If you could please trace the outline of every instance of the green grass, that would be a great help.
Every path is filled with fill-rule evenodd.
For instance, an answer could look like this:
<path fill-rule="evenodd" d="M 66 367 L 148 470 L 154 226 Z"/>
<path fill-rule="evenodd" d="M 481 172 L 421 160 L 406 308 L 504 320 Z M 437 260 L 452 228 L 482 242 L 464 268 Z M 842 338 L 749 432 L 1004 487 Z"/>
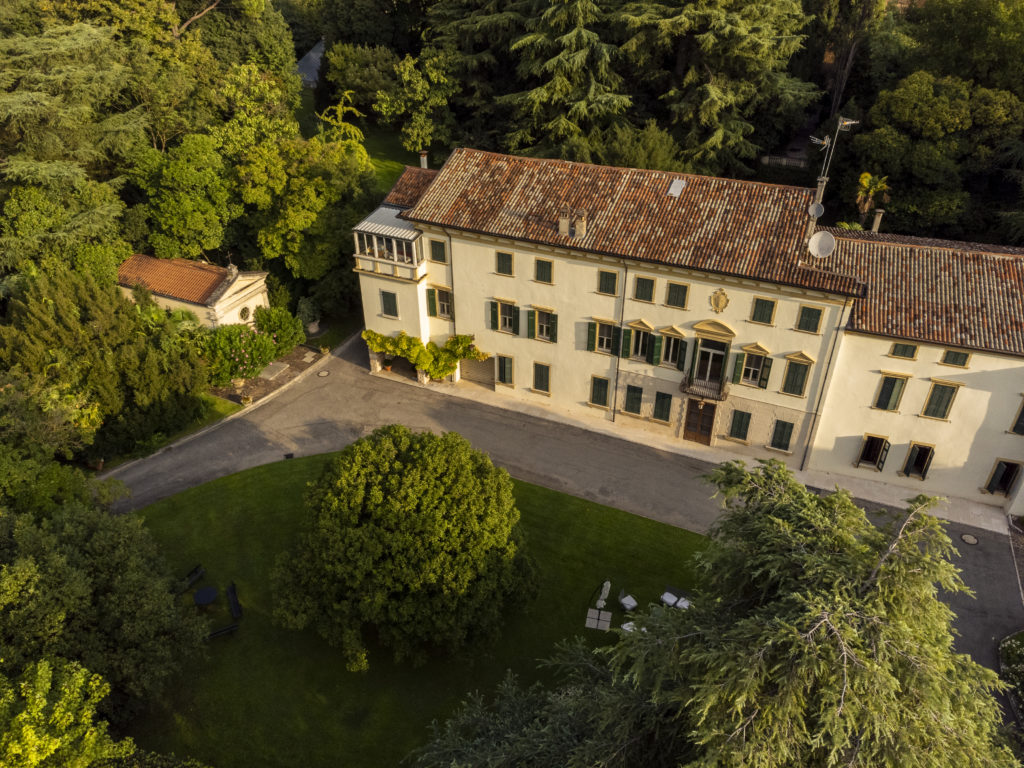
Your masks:
<path fill-rule="evenodd" d="M 407 150 L 402 146 L 399 132 L 375 128 L 365 130 L 365 138 L 364 145 L 369 155 L 382 190 L 389 190 L 401 174 L 405 165 L 417 166 L 419 162 L 418 155 Z"/>
<path fill-rule="evenodd" d="M 303 87 L 301 91 L 300 100 L 295 116 L 299 124 L 302 136 L 307 139 L 311 138 L 317 133 L 319 126 L 319 119 L 316 114 L 314 88 Z"/>
<path fill-rule="evenodd" d="M 655 600 L 666 583 L 687 587 L 693 580 L 686 561 L 706 540 L 696 534 L 525 483 L 515 484 L 529 551 L 537 562 L 540 581 L 539 597 L 524 611 L 508 615 L 503 635 L 494 646 L 454 657 L 437 658 L 420 667 L 392 663 L 386 652 L 371 647 L 369 673 L 347 673 L 338 653 L 311 632 L 288 632 L 272 625 L 269 574 L 276 556 L 295 542 L 306 482 L 318 476 L 329 455 L 298 459 L 260 467 L 196 487 L 141 511 L 176 573 L 184 574 L 199 562 L 208 570 L 203 584 L 222 588 L 235 580 L 245 612 L 237 635 L 210 643 L 208 657 L 182 674 L 164 703 L 137 721 L 132 734 L 144 748 L 194 756 L 218 768 L 395 766 L 411 749 L 425 741 L 430 720 L 446 717 L 471 689 L 489 691 L 510 667 L 527 680 L 537 679 L 536 660 L 548 657 L 559 639 L 586 632 L 592 642 L 612 639 L 583 628 L 583 617 L 605 577 L 613 581 L 612 603 L 624 583 L 643 603 Z M 222 597 L 210 612 L 214 628 L 232 622 Z"/>
<path fill-rule="evenodd" d="M 317 348 L 326 346 L 332 350 L 363 326 L 363 318 L 360 311 L 353 314 L 340 317 L 326 317 L 320 322 L 323 333 L 307 339 L 307 345 Z"/>

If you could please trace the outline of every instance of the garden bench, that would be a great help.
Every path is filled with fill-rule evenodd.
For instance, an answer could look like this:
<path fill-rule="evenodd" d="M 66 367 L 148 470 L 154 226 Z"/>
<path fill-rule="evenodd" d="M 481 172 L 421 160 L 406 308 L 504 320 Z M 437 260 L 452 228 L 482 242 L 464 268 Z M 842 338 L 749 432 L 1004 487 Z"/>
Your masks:
<path fill-rule="evenodd" d="M 239 619 L 242 615 L 242 608 L 238 599 L 236 586 L 234 582 L 232 582 L 227 590 L 227 595 L 231 614 L 234 619 Z"/>
<path fill-rule="evenodd" d="M 235 623 L 216 630 L 207 635 L 206 641 L 209 641 L 216 638 L 232 634 L 239 629 L 239 625 Z"/>
<path fill-rule="evenodd" d="M 199 580 L 205 575 L 205 570 L 201 565 L 197 565 L 188 573 L 184 580 L 185 584 L 178 594 L 182 594 L 187 591 Z"/>

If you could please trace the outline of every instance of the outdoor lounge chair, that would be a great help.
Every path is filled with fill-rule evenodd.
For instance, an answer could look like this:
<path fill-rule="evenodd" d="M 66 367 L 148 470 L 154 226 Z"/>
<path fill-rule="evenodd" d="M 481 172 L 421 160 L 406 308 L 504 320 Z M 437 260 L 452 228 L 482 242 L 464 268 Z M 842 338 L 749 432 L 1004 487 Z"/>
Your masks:
<path fill-rule="evenodd" d="M 638 601 L 634 596 L 626 592 L 625 589 L 621 589 L 618 596 L 618 602 L 625 611 L 629 612 L 635 610 L 638 606 Z"/>

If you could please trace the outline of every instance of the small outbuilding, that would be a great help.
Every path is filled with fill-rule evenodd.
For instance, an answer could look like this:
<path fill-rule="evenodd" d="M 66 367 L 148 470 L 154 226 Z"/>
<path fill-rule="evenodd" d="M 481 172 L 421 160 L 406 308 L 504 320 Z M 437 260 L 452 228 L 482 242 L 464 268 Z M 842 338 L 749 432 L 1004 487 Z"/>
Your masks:
<path fill-rule="evenodd" d="M 255 308 L 269 305 L 265 272 L 243 272 L 233 266 L 221 267 L 204 262 L 185 259 L 161 259 L 136 253 L 118 268 L 118 284 L 129 297 L 134 287 L 140 285 L 149 290 L 157 304 L 171 310 L 182 309 L 194 312 L 202 325 L 213 328 L 223 325 L 252 322 Z"/>

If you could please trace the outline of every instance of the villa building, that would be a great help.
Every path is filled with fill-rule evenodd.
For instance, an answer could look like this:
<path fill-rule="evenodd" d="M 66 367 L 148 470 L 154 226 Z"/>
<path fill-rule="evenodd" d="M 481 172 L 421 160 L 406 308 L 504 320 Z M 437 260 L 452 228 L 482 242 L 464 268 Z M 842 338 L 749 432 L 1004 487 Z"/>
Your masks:
<path fill-rule="evenodd" d="M 407 333 L 442 344 L 452 334 L 472 334 L 489 360 L 463 363 L 459 374 L 515 399 L 711 447 L 724 458 L 780 457 L 794 467 L 877 479 L 918 492 L 956 496 L 1024 512 L 1024 494 L 1017 493 L 1024 456 L 1024 250 L 830 229 L 837 247 L 820 259 L 808 252 L 815 190 L 666 172 L 597 166 L 458 149 L 439 171 L 409 167 L 378 209 L 355 227 L 356 258 L 367 328 L 386 334 Z"/>

